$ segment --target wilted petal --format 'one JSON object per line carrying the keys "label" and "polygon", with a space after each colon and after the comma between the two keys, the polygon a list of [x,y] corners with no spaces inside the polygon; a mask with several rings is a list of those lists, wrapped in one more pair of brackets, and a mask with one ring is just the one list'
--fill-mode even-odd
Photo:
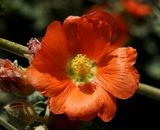
{"label": "wilted petal", "polygon": [[4,91],[5,92],[13,92],[21,95],[26,96],[30,94],[34,91],[34,89],[30,84],[26,78],[25,71],[26,70],[21,68],[23,67],[18,66],[18,65],[11,62],[10,60],[6,59],[0,59],[0,89]]}

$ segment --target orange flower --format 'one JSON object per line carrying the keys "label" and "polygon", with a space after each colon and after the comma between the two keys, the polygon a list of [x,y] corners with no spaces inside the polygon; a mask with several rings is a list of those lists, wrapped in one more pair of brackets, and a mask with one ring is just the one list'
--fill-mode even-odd
{"label": "orange flower", "polygon": [[150,14],[151,13],[151,9],[149,5],[142,3],[137,2],[134,0],[123,0],[124,7],[128,13],[129,13],[135,16],[139,17],[143,17]]}
{"label": "orange flower", "polygon": [[36,55],[27,71],[27,76],[32,85],[44,95],[49,98],[49,102],[50,110],[55,114],[60,114],[65,113],[70,119],[74,120],[78,119],[83,120],[88,120],[92,119],[96,116],[99,116],[102,120],[106,122],[112,119],[116,111],[116,102],[115,98],[126,99],[133,95],[137,88],[139,79],[139,76],[136,70],[133,66],[136,60],[136,50],[130,47],[127,48],[123,47],[119,47],[111,42],[113,36],[114,22],[112,17],[108,14],[102,11],[90,13],[81,17],[75,16],[67,17],[62,26],[58,21],[53,22],[48,26],[46,34],[42,41],[41,48]]}

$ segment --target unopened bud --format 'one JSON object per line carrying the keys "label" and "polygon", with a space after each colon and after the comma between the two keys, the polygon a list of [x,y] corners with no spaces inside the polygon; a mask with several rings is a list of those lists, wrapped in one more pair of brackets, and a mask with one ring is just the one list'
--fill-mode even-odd
{"label": "unopened bud", "polygon": [[13,125],[18,128],[24,128],[28,125],[29,125],[33,124],[36,116],[35,112],[32,106],[29,102],[23,101],[16,101],[14,102],[13,102],[9,104],[7,104],[4,108],[4,109],[6,113],[8,118],[8,122],[9,122]]}
{"label": "unopened bud", "polygon": [[38,51],[39,49],[40,51],[41,46],[39,40],[35,38],[31,38],[27,44],[28,46],[28,54],[25,54],[25,55],[29,60],[31,62],[35,55]]}
{"label": "unopened bud", "polygon": [[18,66],[17,63],[15,64],[10,61],[11,60],[5,59],[0,59],[0,89],[5,92],[11,92],[16,93],[21,95],[26,96],[30,94],[34,91],[34,89],[29,83],[26,77],[25,70],[26,69],[22,69],[24,68]]}

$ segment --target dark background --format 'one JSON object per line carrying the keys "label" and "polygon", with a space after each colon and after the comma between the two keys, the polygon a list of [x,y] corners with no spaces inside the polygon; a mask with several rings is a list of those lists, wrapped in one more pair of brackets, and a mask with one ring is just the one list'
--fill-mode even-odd
{"label": "dark background", "polygon": [[[62,22],[67,16],[72,15],[81,15],[93,5],[98,4],[109,3],[115,5],[119,0],[0,0],[0,37],[16,42],[21,44],[26,45],[30,38],[35,37],[41,41],[42,36],[45,34],[46,26],[54,20],[58,20]],[[136,66],[140,74],[141,80],[139,81],[160,88],[160,23],[160,0],[142,0],[151,6],[152,12],[150,15],[143,18],[137,18],[129,14],[125,14],[125,21],[128,23],[130,38],[128,42],[132,46],[138,50],[138,56]],[[99,118],[93,119],[95,120],[88,122],[74,123],[69,122],[68,124],[64,125],[69,129],[90,130],[155,130],[160,130],[160,102],[150,98],[137,94],[129,99],[125,100],[118,100],[117,103],[118,109],[116,114],[113,120],[107,123],[102,122]],[[26,68],[29,65],[27,60],[23,58],[0,50],[0,58],[7,58],[13,61],[17,59],[19,64]],[[56,130],[56,125],[49,129]],[[58,124],[67,123],[62,121]],[[77,125],[72,127],[72,123]]]}

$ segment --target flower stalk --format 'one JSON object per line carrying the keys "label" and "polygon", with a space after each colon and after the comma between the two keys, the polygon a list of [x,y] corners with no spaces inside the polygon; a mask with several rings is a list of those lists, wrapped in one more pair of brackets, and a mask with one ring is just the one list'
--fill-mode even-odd
{"label": "flower stalk", "polygon": [[25,57],[25,56],[23,55],[28,53],[28,48],[27,47],[22,45],[8,40],[1,38],[0,39],[0,49],[4,50],[9,52],[20,56]]}
{"label": "flower stalk", "polygon": [[47,125],[48,121],[50,114],[50,110],[48,105],[47,104],[45,113],[44,118]]}
{"label": "flower stalk", "polygon": [[6,121],[2,118],[0,118],[0,125],[1,125],[7,129],[8,130],[19,130],[13,126]]}
{"label": "flower stalk", "polygon": [[152,86],[150,85],[145,84],[143,83],[139,83],[139,87],[138,88],[137,93],[151,98],[156,100],[160,101],[160,89]]}
{"label": "flower stalk", "polygon": [[[17,43],[1,38],[0,39],[0,49],[4,50],[9,52],[23,57],[26,58],[25,55],[26,54],[28,54],[28,49],[27,47]],[[139,83],[139,87],[138,88],[137,93],[150,98],[160,101],[160,89],[143,83]]]}

